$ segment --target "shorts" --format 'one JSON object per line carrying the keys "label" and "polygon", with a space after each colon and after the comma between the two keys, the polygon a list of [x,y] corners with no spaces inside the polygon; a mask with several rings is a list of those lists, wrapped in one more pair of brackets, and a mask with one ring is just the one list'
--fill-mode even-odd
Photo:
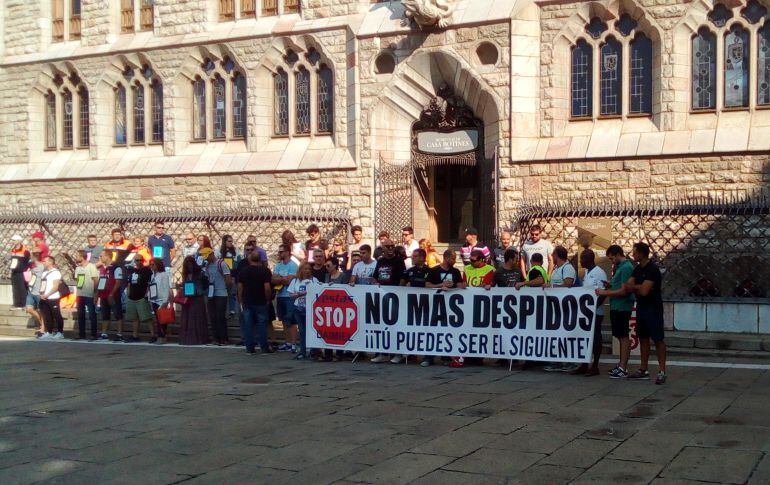
{"label": "shorts", "polygon": [[39,295],[34,295],[31,293],[27,293],[25,305],[27,308],[31,308],[37,310],[39,307],[40,302],[40,298]]}
{"label": "shorts", "polygon": [[113,305],[110,303],[108,298],[99,298],[102,317],[102,321],[109,322],[112,316],[114,316],[115,320],[123,320],[123,307],[121,301],[122,300],[118,297]]}
{"label": "shorts", "polygon": [[655,342],[660,342],[664,340],[664,328],[663,313],[662,309],[655,309],[641,308],[637,307],[637,312],[636,333],[639,338],[647,338],[651,339]]}
{"label": "shorts", "polygon": [[610,313],[612,336],[619,339],[629,337],[629,324],[631,313],[630,311],[611,310]]}
{"label": "shorts", "polygon": [[278,317],[285,326],[297,325],[296,319],[294,317],[295,307],[293,298],[287,297],[278,297],[276,300],[276,312]]}
{"label": "shorts", "polygon": [[142,322],[152,320],[154,314],[149,301],[145,299],[137,300],[128,299],[125,311],[125,319],[129,321],[138,321]]}

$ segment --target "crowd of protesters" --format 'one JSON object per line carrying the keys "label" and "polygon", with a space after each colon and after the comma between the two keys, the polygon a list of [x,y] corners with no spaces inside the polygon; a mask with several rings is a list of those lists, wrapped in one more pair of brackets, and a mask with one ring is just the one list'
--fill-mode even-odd
{"label": "crowd of protesters", "polygon": [[[592,287],[599,297],[592,363],[580,365],[556,363],[545,365],[543,370],[590,376],[599,375],[605,300],[609,300],[612,335],[620,341],[620,361],[609,373],[611,378],[649,379],[650,339],[655,343],[659,367],[656,383],[666,382],[665,351],[660,269],[650,259],[650,246],[640,242],[632,247],[633,264],[619,245],[610,246],[605,253],[612,266],[611,278],[596,264],[597,256],[591,249],[583,249],[575,266],[563,246],[554,246],[535,224],[520,249],[513,246],[511,232],[502,231],[499,246],[492,249],[480,242],[475,228],[468,228],[460,251],[461,265],[457,264],[455,250],[448,249],[439,256],[428,239],[416,239],[412,227],[403,227],[398,244],[386,230],[378,234],[376,245],[364,240],[361,226],[351,227],[352,242],[322,239],[319,227],[313,223],[306,229],[308,240],[300,243],[290,229],[283,232],[272,270],[265,250],[257,245],[257,236],[249,235],[241,252],[231,235],[223,235],[220,247],[213,247],[209,236],[187,234],[179,248],[158,220],[150,237],[137,236],[128,241],[120,229],[113,229],[110,240],[102,245],[96,235],[87,236],[87,244],[74,255],[78,339],[140,342],[139,330],[145,325],[153,343],[166,343],[169,324],[179,321],[178,342],[185,345],[229,345],[228,318],[240,319],[240,342],[249,354],[255,354],[258,345],[262,353],[289,352],[297,359],[338,360],[351,357],[345,353],[307,349],[305,323],[307,285],[314,283],[422,287],[449,290],[470,287],[562,287]],[[14,235],[10,261],[14,307],[22,307],[39,322],[38,339],[64,339],[60,302],[71,293],[40,231],[32,234],[30,247],[25,246],[22,236]],[[629,372],[629,321],[636,305],[636,332],[640,341],[641,365],[635,372]],[[275,350],[268,339],[268,328],[277,317],[283,324],[284,342]],[[371,363],[402,363],[405,356],[378,354],[371,357]],[[183,259],[181,279],[173,282],[171,264],[179,250]],[[451,368],[480,363],[482,359],[442,358]],[[433,365],[434,356],[424,356],[421,366]],[[125,322],[131,323],[131,335],[123,335]],[[181,308],[181,316],[177,320],[174,309]],[[521,369],[534,364],[521,361]],[[111,321],[117,330],[110,336]]]}

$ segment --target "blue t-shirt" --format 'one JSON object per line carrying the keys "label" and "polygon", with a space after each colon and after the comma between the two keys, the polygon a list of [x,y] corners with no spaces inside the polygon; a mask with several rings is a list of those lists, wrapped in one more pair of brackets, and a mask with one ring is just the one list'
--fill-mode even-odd
{"label": "blue t-shirt", "polygon": [[[291,275],[296,275],[298,269],[298,265],[290,259],[288,263],[284,263],[280,261],[275,265],[273,273],[279,275],[283,277]],[[280,290],[277,297],[289,297],[288,286],[290,285],[284,285]]]}
{"label": "blue t-shirt", "polygon": [[153,259],[158,258],[162,258],[164,262],[164,266],[169,267],[171,266],[170,250],[175,247],[173,239],[167,233],[160,237],[153,235],[148,238],[148,247],[150,248],[150,252]]}

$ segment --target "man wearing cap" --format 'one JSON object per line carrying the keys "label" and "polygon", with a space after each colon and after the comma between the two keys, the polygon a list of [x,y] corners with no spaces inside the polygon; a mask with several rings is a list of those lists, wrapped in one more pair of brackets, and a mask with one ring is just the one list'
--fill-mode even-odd
{"label": "man wearing cap", "polygon": [[488,261],[491,253],[487,246],[478,242],[478,230],[472,227],[470,227],[465,230],[465,243],[462,247],[460,252],[463,263],[466,266],[471,265],[471,253],[476,250],[481,251],[482,254],[485,261]]}
{"label": "man wearing cap", "polygon": [[45,236],[41,231],[37,231],[32,234],[33,246],[35,248],[39,248],[40,252],[41,261],[45,261],[49,254],[49,248],[45,241]]}
{"label": "man wearing cap", "polygon": [[13,305],[14,308],[24,308],[27,297],[27,287],[24,275],[30,264],[30,253],[24,245],[22,237],[15,234],[12,238],[13,246],[11,250],[11,255],[10,262]]}
{"label": "man wearing cap", "polygon": [[150,304],[147,298],[146,299],[152,275],[152,270],[145,265],[144,257],[140,254],[136,254],[134,258],[134,268],[129,277],[127,292],[127,301],[125,311],[125,319],[132,321],[133,329],[133,336],[126,341],[129,342],[139,342],[139,330],[140,322],[146,322],[151,334],[151,338],[150,342],[154,343],[157,339],[153,322],[153,312]]}
{"label": "man wearing cap", "polygon": [[218,259],[211,248],[201,248],[198,253],[208,262],[203,272],[207,275],[209,283],[208,292],[208,310],[209,322],[211,326],[211,334],[216,345],[229,345],[226,314],[227,308],[228,292],[232,284],[231,272],[228,266],[222,259]]}

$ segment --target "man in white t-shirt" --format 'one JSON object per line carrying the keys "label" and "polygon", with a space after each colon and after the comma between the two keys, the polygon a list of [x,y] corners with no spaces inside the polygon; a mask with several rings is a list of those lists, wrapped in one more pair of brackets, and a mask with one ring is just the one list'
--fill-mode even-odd
{"label": "man in white t-shirt", "polygon": [[364,244],[359,249],[361,260],[353,267],[349,285],[354,286],[357,284],[368,285],[376,284],[376,280],[372,277],[378,262],[371,257],[371,246]]}
{"label": "man in white t-shirt", "polygon": [[522,247],[520,259],[520,267],[522,274],[527,275],[531,267],[531,256],[536,253],[543,255],[543,267],[549,274],[553,271],[554,265],[553,252],[554,248],[551,242],[541,237],[542,230],[540,226],[536,224],[531,227],[530,232],[530,239],[527,240]]}
{"label": "man in white t-shirt", "polygon": [[64,324],[60,309],[60,298],[59,285],[62,280],[62,274],[55,266],[55,259],[51,256],[47,256],[43,262],[45,269],[41,276],[42,281],[40,292],[40,309],[46,328],[46,332],[39,339],[63,339],[63,328]]}
{"label": "man in white t-shirt", "polygon": [[413,266],[412,255],[415,250],[420,248],[418,242],[414,238],[414,231],[411,226],[407,226],[402,229],[402,242],[401,246],[405,249],[405,254],[407,255],[407,259],[405,261],[405,268],[408,269]]}
{"label": "man in white t-shirt", "polygon": [[363,241],[363,235],[362,228],[360,225],[356,225],[351,228],[351,233],[353,238],[353,242],[348,245],[348,255],[347,268],[339,268],[349,270],[353,267],[352,261],[354,252],[358,253],[360,249],[364,244],[371,245],[368,241]]}
{"label": "man in white t-shirt", "polygon": [[[562,246],[558,246],[553,249],[553,269],[548,287],[563,287],[568,288],[573,286],[577,279],[577,274],[575,269],[568,261],[568,251]],[[544,371],[551,372],[570,372],[574,371],[579,367],[575,364],[569,363],[551,363],[543,368]]]}
{"label": "man in white t-shirt", "polygon": [[[585,249],[580,255],[580,264],[585,270],[582,286],[588,288],[595,289],[605,289],[608,283],[608,279],[607,275],[603,269],[596,265],[595,260],[595,253],[590,249]],[[574,373],[590,376],[599,375],[599,369],[598,365],[602,350],[602,337],[601,328],[604,316],[604,297],[599,297],[598,302],[594,329],[593,354],[591,367],[589,368],[587,364],[582,364]]]}

